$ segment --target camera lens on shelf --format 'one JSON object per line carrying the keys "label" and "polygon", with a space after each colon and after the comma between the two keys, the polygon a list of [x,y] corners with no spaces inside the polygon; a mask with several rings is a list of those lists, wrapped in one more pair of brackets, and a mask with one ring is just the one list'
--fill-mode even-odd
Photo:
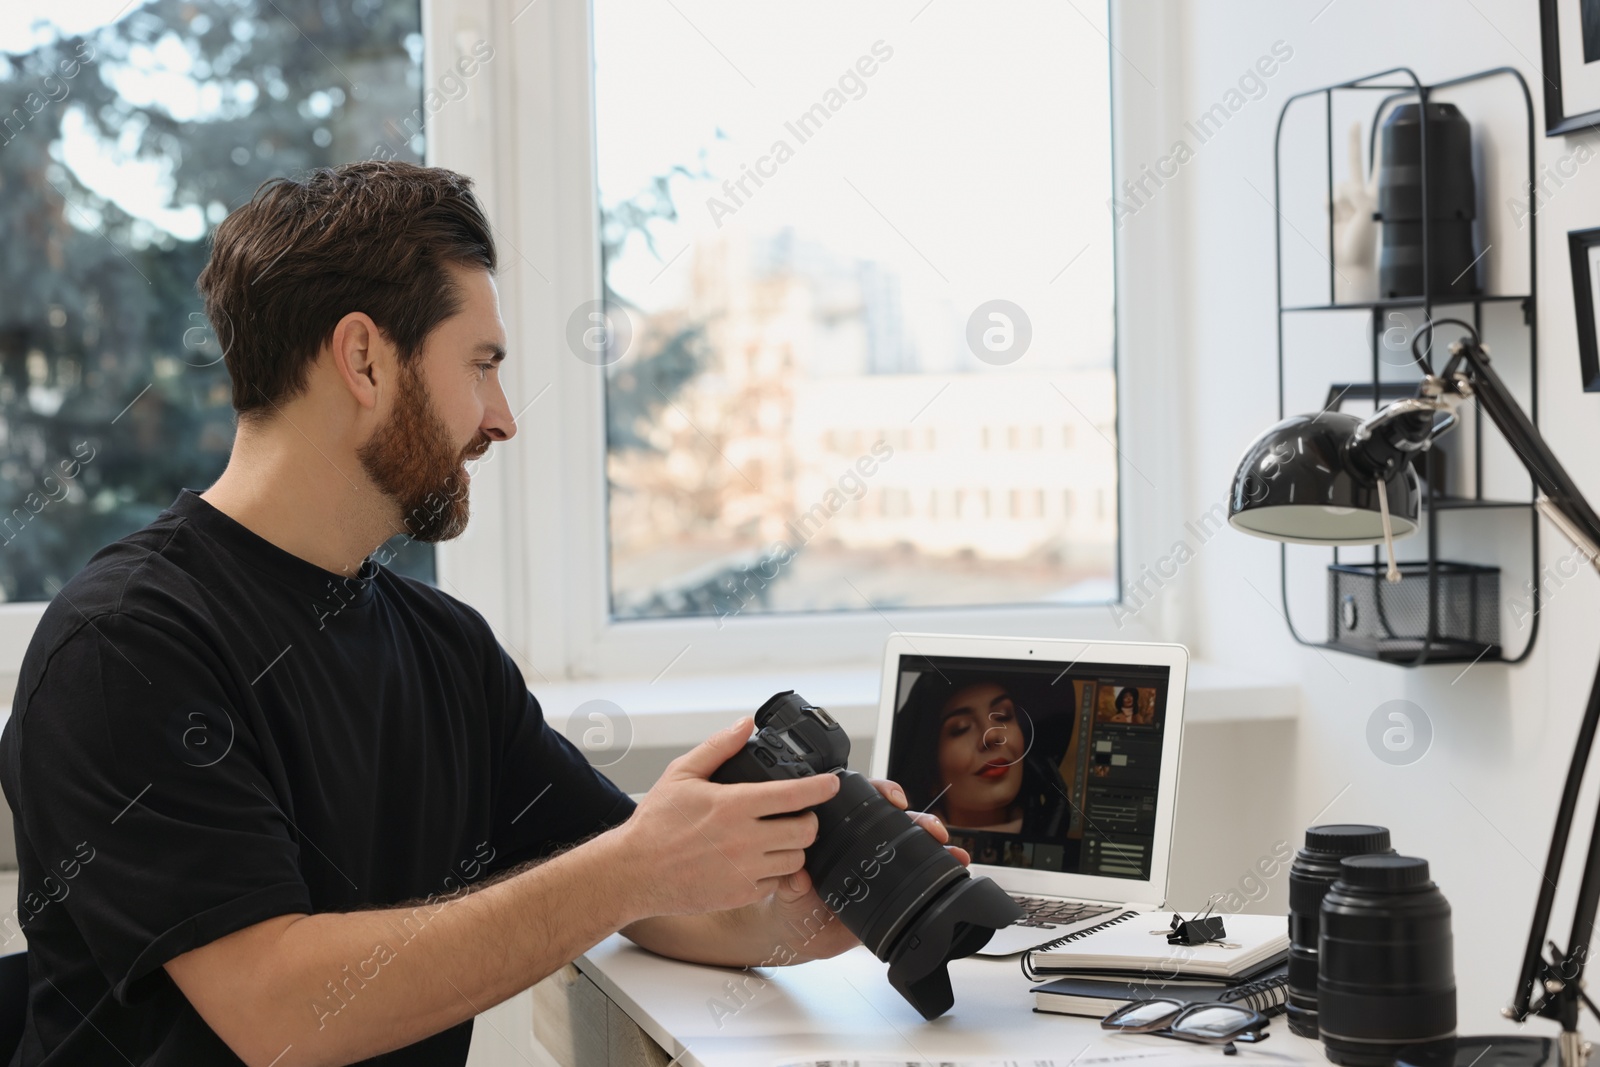
{"label": "camera lens on shelf", "polygon": [[1348,857],[1340,861],[1340,876],[1323,897],[1320,915],[1317,1013],[1320,1033],[1328,1059],[1345,1067],[1389,1067],[1398,1057],[1419,1055],[1429,1045],[1450,1043],[1457,1025],[1450,906],[1430,876],[1426,859],[1380,853]]}
{"label": "camera lens on shelf", "polygon": [[1318,1038],[1317,1014],[1318,942],[1320,908],[1325,894],[1339,876],[1341,858],[1374,853],[1392,853],[1389,830],[1380,826],[1360,824],[1330,824],[1306,829],[1304,846],[1297,853],[1289,872],[1289,936],[1287,1021],[1292,1032],[1304,1037]]}

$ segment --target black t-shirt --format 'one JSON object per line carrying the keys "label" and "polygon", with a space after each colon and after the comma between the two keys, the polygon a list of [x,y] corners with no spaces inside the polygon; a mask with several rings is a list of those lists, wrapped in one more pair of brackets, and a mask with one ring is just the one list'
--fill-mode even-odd
{"label": "black t-shirt", "polygon": [[[152,524],[103,550],[51,601],[25,655],[10,721],[0,737],[0,781],[14,814],[20,872],[18,916],[31,955],[29,1017],[17,1064],[205,1065],[241,1063],[203,1021],[163,970],[164,962],[234,931],[282,914],[338,912],[446,896],[502,870],[626,820],[634,804],[545,722],[519,671],[478,612],[437,590],[366,561],[358,578],[343,578],[283,551],[186,490]],[[307,1008],[330,1026],[389,959],[364,955],[329,975],[325,989],[307,991]],[[471,1033],[470,1022],[367,1063],[389,1065],[464,1064]],[[433,913],[425,908],[406,927],[412,937]]]}

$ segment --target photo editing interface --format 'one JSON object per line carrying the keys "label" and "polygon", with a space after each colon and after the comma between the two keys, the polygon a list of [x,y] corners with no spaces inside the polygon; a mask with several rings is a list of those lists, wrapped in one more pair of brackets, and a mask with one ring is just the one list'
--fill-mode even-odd
{"label": "photo editing interface", "polygon": [[966,848],[976,863],[1135,879],[1150,877],[1169,677],[1168,667],[909,656],[900,659],[888,775],[906,789],[911,808],[936,813],[950,829],[952,843]]}

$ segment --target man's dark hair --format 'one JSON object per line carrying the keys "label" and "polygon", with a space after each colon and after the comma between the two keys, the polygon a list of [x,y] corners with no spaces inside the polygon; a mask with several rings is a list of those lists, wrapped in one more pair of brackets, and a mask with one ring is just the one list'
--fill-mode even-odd
{"label": "man's dark hair", "polygon": [[447,263],[495,271],[497,259],[490,226],[467,177],[449,170],[389,161],[365,161],[318,169],[301,179],[277,178],[262,183],[249,203],[230,214],[213,233],[211,258],[197,280],[208,318],[223,350],[233,386],[233,406],[242,418],[264,414],[303,391],[310,366],[342,317],[356,311],[367,313],[397,349],[403,364],[416,356],[429,332],[459,311],[463,297],[448,275]]}

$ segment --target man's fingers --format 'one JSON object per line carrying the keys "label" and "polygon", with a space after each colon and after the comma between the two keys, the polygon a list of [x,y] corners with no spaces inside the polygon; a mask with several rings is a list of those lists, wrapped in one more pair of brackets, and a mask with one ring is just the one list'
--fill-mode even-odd
{"label": "man's fingers", "polygon": [[946,850],[960,863],[964,866],[969,866],[971,861],[970,855],[963,847],[946,845]]}
{"label": "man's fingers", "polygon": [[805,852],[799,849],[771,851],[765,854],[762,871],[763,875],[786,877],[804,868]]}
{"label": "man's fingers", "polygon": [[875,778],[870,780],[883,796],[897,807],[903,810],[907,808],[908,802],[903,789],[896,783],[887,779],[879,779]]}
{"label": "man's fingers", "polygon": [[948,830],[939,818],[929,813],[919,812],[907,812],[908,816],[943,845],[950,840]]}
{"label": "man's fingers", "polygon": [[812,883],[808,873],[802,868],[781,880],[777,894],[780,902],[790,904],[803,898],[812,889]]}
{"label": "man's fingers", "polygon": [[740,802],[752,815],[759,816],[796,812],[819,804],[835,795],[840,787],[839,776],[830,773],[777,782],[740,784],[729,787],[743,792]]}
{"label": "man's fingers", "polygon": [[818,818],[813,812],[803,812],[798,815],[764,820],[759,824],[763,839],[770,849],[779,850],[810,847],[816,840],[818,828]]}
{"label": "man's fingers", "polygon": [[741,717],[730,727],[713,734],[694,749],[672,761],[668,766],[666,776],[680,779],[687,778],[707,779],[719,767],[740,750],[752,731],[753,723],[749,717]]}

